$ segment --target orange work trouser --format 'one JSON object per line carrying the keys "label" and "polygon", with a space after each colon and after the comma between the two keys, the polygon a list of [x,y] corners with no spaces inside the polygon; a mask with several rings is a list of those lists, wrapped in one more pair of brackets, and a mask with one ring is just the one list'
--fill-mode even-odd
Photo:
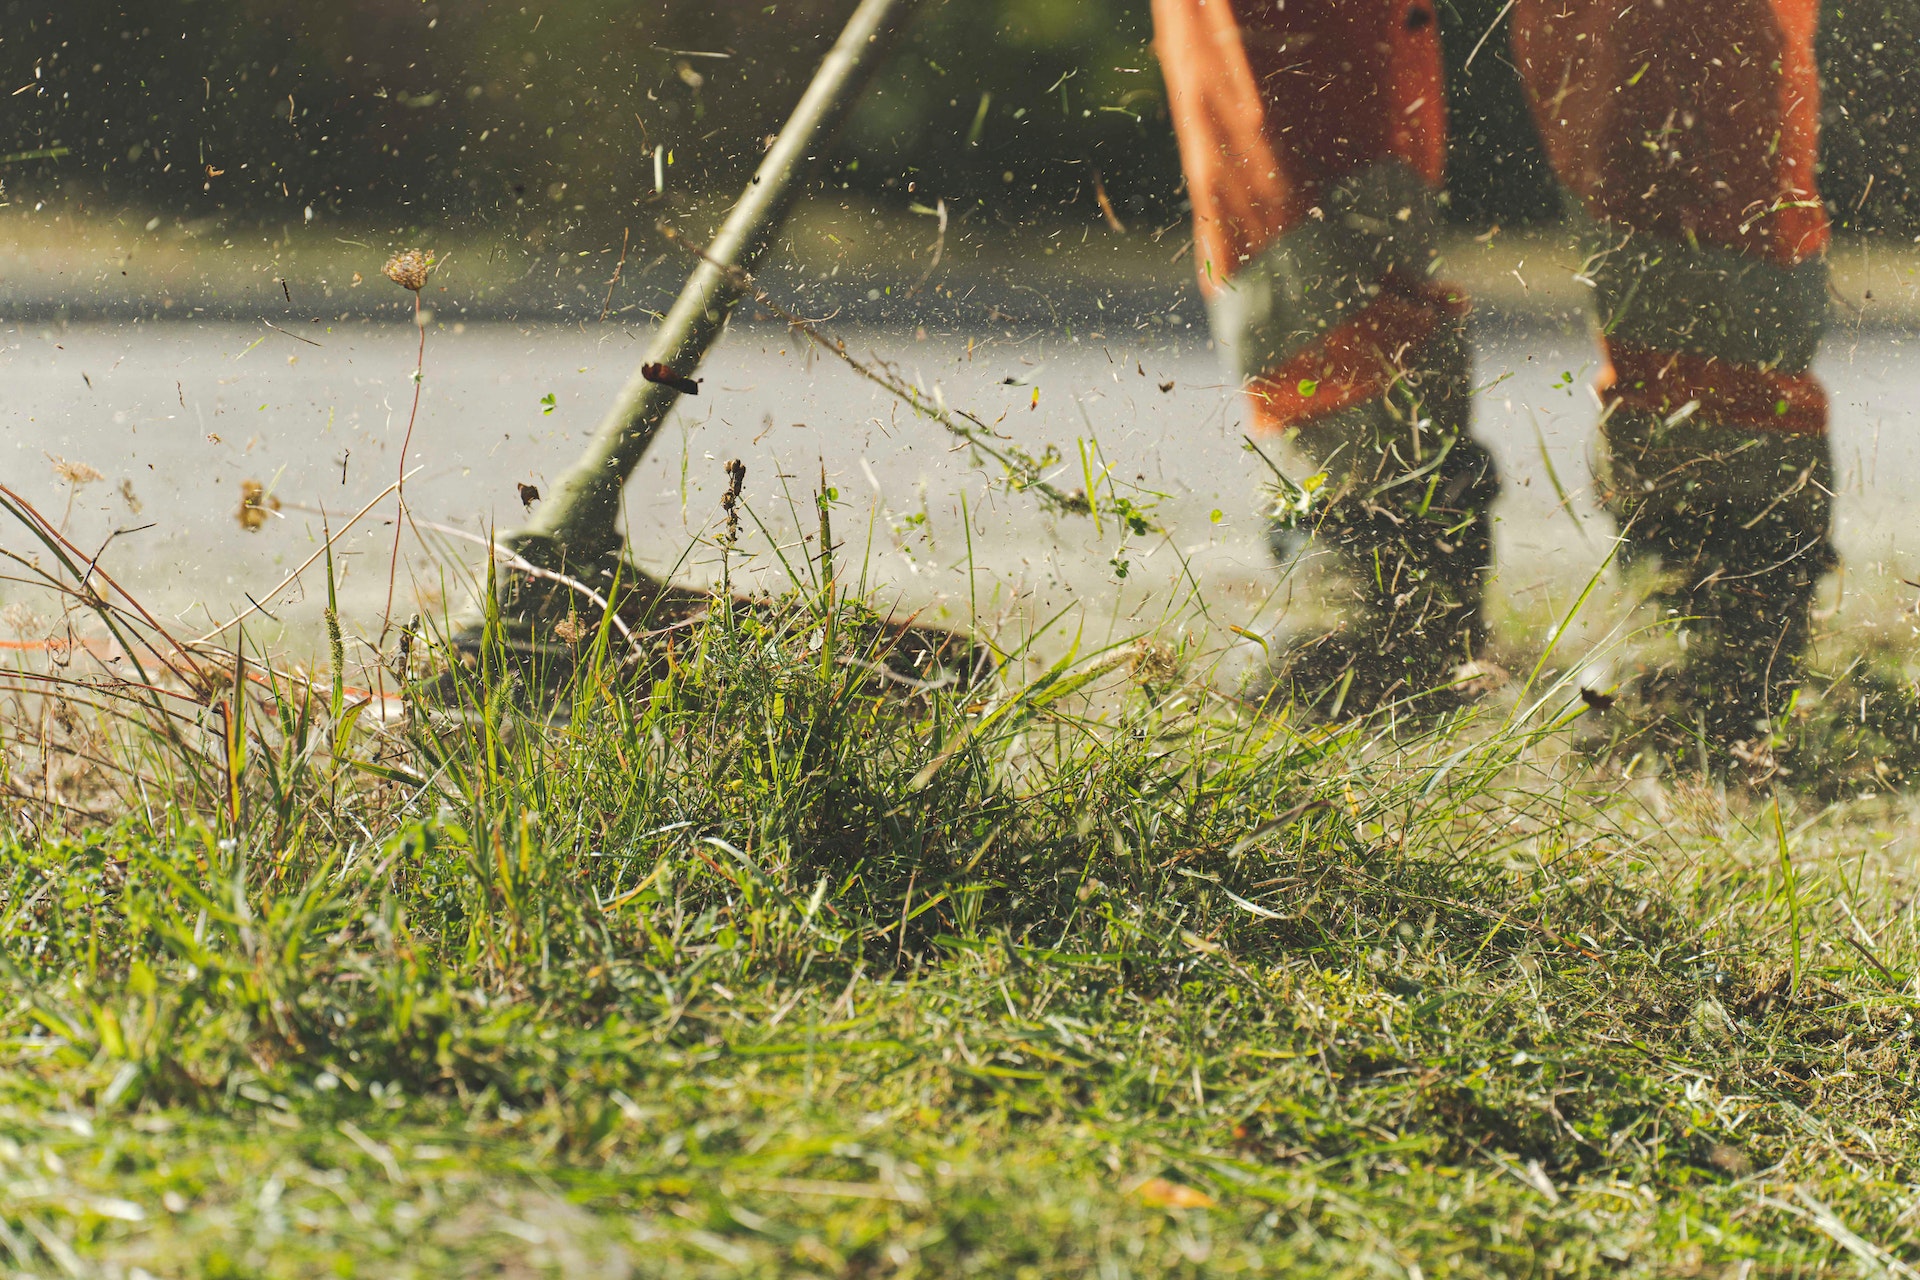
{"label": "orange work trouser", "polygon": [[[1826,397],[1808,371],[1825,314],[1827,221],[1815,185],[1819,90],[1813,49],[1818,0],[1517,0],[1513,47],[1551,166],[1586,216],[1595,249],[1589,264],[1610,368],[1602,384],[1620,407],[1726,425],[1816,435],[1826,430]],[[1153,0],[1156,35],[1194,213],[1195,257],[1220,340],[1234,353],[1264,425],[1309,427],[1315,419],[1384,394],[1439,332],[1462,324],[1466,299],[1434,277],[1436,198],[1443,181],[1447,122],[1434,0]]]}

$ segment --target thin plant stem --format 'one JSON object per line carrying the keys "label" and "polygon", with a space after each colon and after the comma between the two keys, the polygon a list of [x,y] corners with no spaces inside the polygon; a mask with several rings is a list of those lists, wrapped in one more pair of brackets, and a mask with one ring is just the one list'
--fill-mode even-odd
{"label": "thin plant stem", "polygon": [[419,408],[424,377],[425,328],[421,316],[420,292],[414,289],[414,321],[419,334],[419,345],[413,377],[414,389],[412,404],[400,454],[398,478],[395,485],[396,497],[395,535],[390,562],[388,593],[384,610],[381,633],[382,643],[390,625],[393,599],[397,577],[397,566],[406,510],[404,483],[407,475],[406,462]]}

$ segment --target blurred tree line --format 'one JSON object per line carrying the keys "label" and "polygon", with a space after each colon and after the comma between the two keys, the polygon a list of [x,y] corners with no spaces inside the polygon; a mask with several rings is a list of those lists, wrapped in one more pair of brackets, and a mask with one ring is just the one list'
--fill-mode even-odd
{"label": "blurred tree line", "polygon": [[[543,241],[579,228],[597,234],[650,217],[647,206],[722,196],[742,182],[837,31],[849,0],[39,0],[0,0],[0,159],[12,195],[275,222],[306,218],[429,225],[476,219]],[[1150,40],[1149,0],[928,0],[815,181],[903,204],[938,201],[1013,222],[1099,216],[1097,190],[1127,223],[1169,224],[1183,213],[1178,164]],[[1914,71],[1920,0],[1827,0],[1823,33],[1826,193],[1843,227],[1920,234],[1920,206],[1907,175],[1920,130]],[[1453,216],[1472,226],[1550,218],[1559,207],[1509,61],[1500,0],[1442,0],[1454,129]],[[1469,71],[1466,55],[1494,27]]]}

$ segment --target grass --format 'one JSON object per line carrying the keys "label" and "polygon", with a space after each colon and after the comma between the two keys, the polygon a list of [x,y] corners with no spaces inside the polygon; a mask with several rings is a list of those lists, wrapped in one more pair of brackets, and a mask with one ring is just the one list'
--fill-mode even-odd
{"label": "grass", "polygon": [[1912,1014],[1920,948],[1902,799],[1819,808],[1686,783],[1614,780],[1565,747],[1578,690],[1543,683],[1465,720],[1319,727],[1247,714],[1209,689],[1206,651],[1149,637],[974,685],[908,689],[875,674],[885,634],[856,591],[825,591],[803,564],[787,597],[750,611],[717,605],[631,661],[610,627],[582,636],[566,724],[548,723],[491,647],[448,678],[461,713],[376,720],[339,659],[311,678],[247,649],[187,654],[17,503],[37,546],[15,559],[114,644],[12,672],[0,786],[0,1266],[39,1276],[664,1275],[940,1276],[1810,1274],[1846,1268],[1907,1276],[1918,1258]]}

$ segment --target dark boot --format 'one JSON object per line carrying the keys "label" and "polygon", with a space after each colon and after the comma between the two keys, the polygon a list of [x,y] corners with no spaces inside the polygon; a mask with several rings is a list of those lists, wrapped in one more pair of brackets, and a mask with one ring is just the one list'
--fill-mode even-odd
{"label": "dark boot", "polygon": [[1760,784],[1783,781],[1822,797],[1898,788],[1920,776],[1920,706],[1909,681],[1879,673],[1864,656],[1824,670],[1811,653],[1813,600],[1821,576],[1836,563],[1831,541],[1831,462],[1825,438],[1719,429],[1616,414],[1605,432],[1611,452],[1609,506],[1622,523],[1629,558],[1658,558],[1661,583],[1653,599],[1684,642],[1677,655],[1642,672],[1630,741],[1655,746],[1675,765]]}
{"label": "dark boot", "polygon": [[1324,468],[1317,487],[1281,485],[1269,535],[1277,558],[1287,566],[1324,554],[1332,571],[1325,598],[1343,614],[1332,629],[1296,639],[1273,659],[1254,688],[1265,701],[1288,700],[1328,717],[1365,712],[1412,699],[1416,710],[1438,710],[1461,700],[1455,672],[1473,660],[1487,637],[1482,593],[1491,562],[1491,505],[1500,487],[1492,456],[1467,434],[1470,392],[1465,335],[1462,329],[1424,355],[1417,370],[1405,370],[1382,400],[1353,407],[1301,428],[1294,443]]}
{"label": "dark boot", "polygon": [[1607,505],[1620,524],[1626,560],[1657,559],[1660,575],[1654,599],[1680,644],[1678,656],[1643,673],[1639,689],[1658,739],[1683,763],[1706,757],[1715,771],[1772,768],[1783,740],[1781,718],[1804,684],[1813,599],[1820,579],[1837,562],[1830,538],[1832,501],[1830,452],[1825,437],[1722,428],[1687,420],[1670,426],[1654,415],[1619,410],[1603,427],[1609,458]]}

